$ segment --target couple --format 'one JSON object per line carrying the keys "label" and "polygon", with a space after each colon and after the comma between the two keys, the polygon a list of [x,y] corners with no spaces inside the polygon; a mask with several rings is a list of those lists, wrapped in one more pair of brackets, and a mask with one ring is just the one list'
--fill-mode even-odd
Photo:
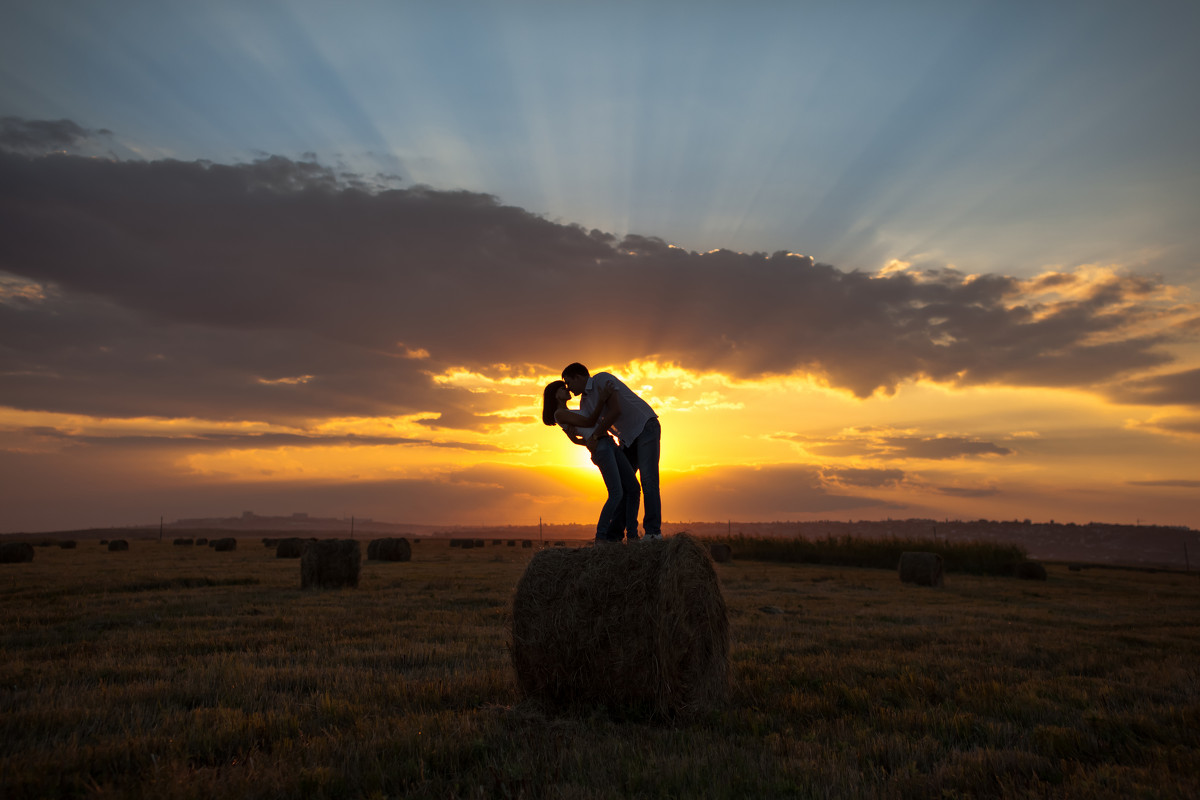
{"label": "couple", "polygon": [[[631,543],[638,540],[638,522],[639,494],[644,496],[643,530],[647,539],[661,539],[661,503],[659,489],[660,422],[653,409],[617,378],[604,371],[592,376],[584,365],[575,362],[563,369],[561,381],[552,381],[544,390],[543,421],[547,426],[559,424],[573,443],[588,447],[592,461],[599,469],[609,492],[597,526],[596,542],[620,542],[624,536]],[[581,396],[578,413],[569,409],[566,404],[573,394]],[[619,449],[609,434],[609,428],[615,429],[620,441]],[[640,488],[635,471],[640,475]]]}

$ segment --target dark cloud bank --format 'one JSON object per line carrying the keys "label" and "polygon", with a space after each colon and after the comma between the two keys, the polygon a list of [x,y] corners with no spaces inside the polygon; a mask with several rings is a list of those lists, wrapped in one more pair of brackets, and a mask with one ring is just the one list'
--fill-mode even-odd
{"label": "dark cloud bank", "polygon": [[[69,122],[29,123],[8,119],[0,129],[0,396],[8,407],[114,416],[178,416],[295,422],[329,416],[441,412],[444,427],[486,428],[500,401],[437,385],[429,375],[451,366],[521,371],[540,364],[555,370],[572,360],[605,364],[654,356],[697,370],[720,370],[742,378],[809,370],[862,397],[916,377],[963,384],[996,382],[1035,386],[1097,386],[1171,362],[1163,348],[1185,332],[1128,333],[1154,315],[1154,279],[1116,278],[1075,299],[1039,308],[1021,280],[998,275],[968,277],[952,270],[872,276],[785,253],[687,252],[648,236],[624,238],[548,220],[485,195],[420,188],[370,190],[363,181],[311,163],[275,157],[240,165],[35,155],[102,136]],[[1126,385],[1113,395],[1132,400],[1197,402],[1194,371]]]}

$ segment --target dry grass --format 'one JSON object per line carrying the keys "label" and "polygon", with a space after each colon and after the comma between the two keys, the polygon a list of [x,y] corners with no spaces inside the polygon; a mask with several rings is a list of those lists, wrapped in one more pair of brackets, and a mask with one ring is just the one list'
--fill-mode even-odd
{"label": "dry grass", "polygon": [[521,705],[507,649],[512,591],[533,551],[517,548],[453,551],[443,542],[428,541],[409,563],[366,562],[357,591],[305,592],[298,588],[299,564],[257,547],[227,553],[142,542],[118,559],[99,547],[39,550],[33,562],[0,566],[0,793],[7,800],[30,797],[228,798],[233,797],[827,797],[860,798],[995,797],[1191,797],[1200,783],[1200,581],[1180,574],[1049,567],[1047,582],[956,574],[943,590],[915,592],[890,570],[737,561],[717,566],[731,618],[731,696],[727,706],[685,725],[644,724],[596,713],[551,718]]}

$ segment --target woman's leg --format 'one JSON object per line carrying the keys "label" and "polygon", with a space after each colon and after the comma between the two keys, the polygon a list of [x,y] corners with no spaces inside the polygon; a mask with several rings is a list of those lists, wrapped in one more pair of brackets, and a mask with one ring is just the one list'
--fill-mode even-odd
{"label": "woman's leg", "polygon": [[624,495],[618,460],[625,458],[617,450],[611,439],[602,439],[591,454],[592,461],[599,469],[608,492],[608,496],[600,514],[597,526],[596,542],[606,541],[614,519],[621,507]]}
{"label": "woman's leg", "polygon": [[[641,490],[634,469],[623,453],[618,453],[617,464],[623,492],[623,502],[622,506],[623,518],[618,523],[624,528],[628,542],[636,542],[638,538],[638,519]],[[619,531],[616,540],[620,540]]]}

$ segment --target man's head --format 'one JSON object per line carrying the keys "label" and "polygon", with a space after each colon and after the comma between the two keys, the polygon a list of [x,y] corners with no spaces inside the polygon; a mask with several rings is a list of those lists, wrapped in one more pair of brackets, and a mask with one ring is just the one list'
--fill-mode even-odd
{"label": "man's head", "polygon": [[576,362],[567,366],[562,373],[562,378],[573,395],[581,395],[590,376],[588,369],[582,364]]}

